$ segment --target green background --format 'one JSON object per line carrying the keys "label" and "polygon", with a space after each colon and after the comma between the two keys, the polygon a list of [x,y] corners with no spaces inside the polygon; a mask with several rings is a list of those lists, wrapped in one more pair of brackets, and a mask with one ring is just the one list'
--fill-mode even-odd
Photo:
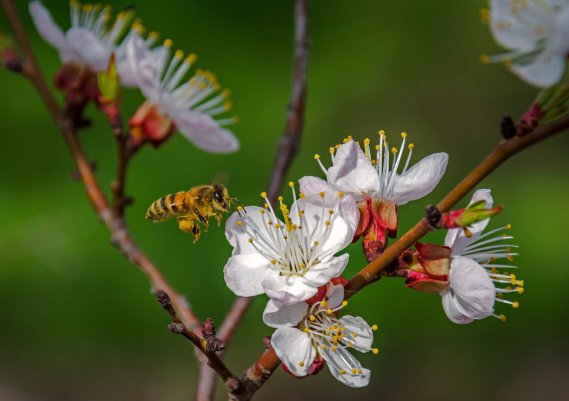
{"label": "green background", "polygon": [[[182,400],[192,398],[196,369],[192,347],[167,332],[168,316],[155,304],[146,279],[109,244],[109,233],[97,220],[86,199],[82,185],[68,178],[74,167],[62,139],[30,83],[4,70],[0,71],[0,310],[0,400]],[[509,315],[506,324],[492,318],[465,326],[453,325],[444,315],[439,297],[406,290],[401,280],[381,280],[352,299],[348,311],[380,325],[376,340],[381,355],[357,355],[373,372],[369,387],[353,391],[334,380],[327,371],[306,380],[294,380],[280,369],[257,395],[258,399],[399,400],[567,400],[569,367],[567,300],[568,267],[566,253],[568,213],[567,135],[560,135],[515,157],[482,183],[492,189],[496,201],[507,206],[491,225],[496,227],[511,223],[521,254],[516,260],[527,286],[517,311],[498,305],[498,312]],[[382,129],[393,135],[405,130],[416,145],[414,161],[434,151],[447,151],[451,157],[446,175],[431,196],[400,209],[400,233],[421,217],[425,204],[436,202],[490,151],[499,138],[498,125],[504,111],[518,117],[538,93],[499,65],[481,65],[479,54],[501,52],[478,17],[485,1],[320,1],[310,4],[311,45],[306,126],[300,151],[288,178],[322,174],[313,159],[348,133],[360,139]],[[234,129],[241,142],[241,152],[231,155],[210,155],[198,150],[177,134],[158,150],[143,149],[131,163],[127,192],[137,200],[127,213],[133,236],[179,290],[187,295],[199,316],[221,321],[233,298],[223,281],[222,269],[231,251],[221,228],[211,229],[196,245],[172,223],[153,225],[144,219],[145,208],[161,195],[210,181],[219,172],[230,173],[229,190],[246,204],[259,203],[258,194],[266,187],[290,92],[292,37],[292,1],[183,1],[137,1],[137,14],[148,28],[174,40],[176,47],[199,54],[198,67],[211,69],[230,90],[240,122]],[[272,332],[260,320],[266,298],[259,297],[239,328],[225,359],[235,372],[243,371],[262,350],[261,337]],[[80,134],[89,159],[97,160],[99,180],[106,190],[116,168],[113,137],[95,107],[86,112],[94,125]],[[45,75],[51,78],[60,64],[57,53],[39,38],[29,19],[24,1],[17,2]],[[69,26],[67,2],[46,2],[60,25]],[[359,245],[352,245],[348,277],[365,265]],[[126,93],[123,114],[128,117],[142,99],[138,92]],[[114,8],[118,10],[132,2],[117,1]],[[7,20],[1,15],[0,27],[7,32]]]}

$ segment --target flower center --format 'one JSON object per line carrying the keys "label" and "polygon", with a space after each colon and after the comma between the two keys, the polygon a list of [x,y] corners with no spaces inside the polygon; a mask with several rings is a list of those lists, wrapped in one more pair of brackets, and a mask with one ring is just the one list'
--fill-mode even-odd
{"label": "flower center", "polygon": [[[292,215],[282,196],[278,197],[281,213],[284,223],[278,218],[264,191],[261,195],[265,202],[264,208],[260,209],[261,218],[254,219],[241,208],[237,208],[243,218],[236,223],[244,228],[249,237],[248,241],[255,249],[271,263],[271,267],[276,270],[283,276],[303,276],[313,267],[319,264],[325,258],[333,254],[334,250],[326,250],[322,247],[330,237],[331,229],[338,214],[339,201],[333,208],[327,207],[325,198],[334,195],[322,193],[318,194],[322,201],[319,216],[310,216],[311,220],[309,223],[302,206],[304,195],[300,193],[300,200],[296,199],[294,183],[290,182],[295,205],[295,210]],[[343,193],[337,195],[342,198]]]}

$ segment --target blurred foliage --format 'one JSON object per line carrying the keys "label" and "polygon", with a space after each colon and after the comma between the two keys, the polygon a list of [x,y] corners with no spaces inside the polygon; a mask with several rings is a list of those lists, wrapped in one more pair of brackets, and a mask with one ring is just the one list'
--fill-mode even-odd
{"label": "blurred foliage", "polygon": [[[0,336],[0,400],[187,400],[193,392],[196,369],[191,346],[166,332],[167,319],[150,294],[147,281],[109,243],[109,235],[88,206],[82,185],[69,179],[73,164],[55,126],[29,83],[3,69],[0,74],[3,145],[0,149],[0,303],[3,309]],[[527,286],[519,310],[499,309],[509,315],[506,324],[490,318],[467,326],[452,325],[444,316],[439,297],[408,291],[398,279],[379,281],[353,299],[348,310],[380,325],[376,342],[381,350],[380,356],[363,356],[362,361],[372,369],[372,382],[367,389],[354,390],[343,387],[326,372],[307,380],[293,380],[279,369],[257,398],[276,400],[300,399],[467,400],[567,400],[569,322],[564,304],[569,273],[563,252],[568,211],[567,135],[560,135],[510,160],[483,183],[506,208],[493,222],[494,227],[511,223],[521,254],[516,260]],[[423,200],[399,209],[401,233],[420,217],[427,202],[435,202],[487,154],[497,140],[501,115],[506,111],[517,117],[527,108],[537,92],[498,65],[481,65],[478,54],[500,52],[478,15],[484,1],[463,2],[410,0],[405,2],[328,0],[311,3],[311,46],[306,127],[301,150],[290,173],[290,179],[321,174],[311,155],[324,152],[348,133],[359,138],[373,135],[380,127],[393,135],[405,130],[416,145],[415,161],[434,150],[450,153],[449,171],[437,189]],[[171,222],[155,225],[144,220],[145,207],[161,195],[210,181],[218,172],[230,173],[229,190],[247,204],[258,203],[258,194],[265,189],[283,123],[290,90],[292,35],[292,1],[158,1],[136,1],[136,12],[150,30],[157,30],[179,48],[199,54],[198,67],[211,69],[229,89],[241,122],[233,128],[243,146],[239,153],[225,156],[205,154],[177,135],[158,150],[145,149],[134,158],[129,172],[127,192],[136,198],[126,214],[134,237],[180,291],[187,294],[199,315],[221,321],[233,298],[223,281],[222,269],[231,251],[220,228],[212,228],[196,245]],[[227,355],[228,364],[239,373],[262,351],[261,338],[272,331],[260,322],[265,299],[260,297],[244,320]],[[116,168],[113,136],[96,108],[87,109],[94,124],[80,135],[89,158],[97,161],[99,182],[107,189]],[[39,38],[27,14],[25,0],[19,6],[46,77],[53,77],[59,65],[58,54]],[[45,1],[60,24],[69,24],[67,2]],[[124,91],[123,113],[127,118],[141,101],[140,93]],[[352,245],[348,277],[365,264],[359,245]],[[131,1],[115,1],[115,11],[129,5]],[[7,19],[0,15],[0,28],[7,32]],[[434,233],[429,239],[442,240],[442,233]]]}

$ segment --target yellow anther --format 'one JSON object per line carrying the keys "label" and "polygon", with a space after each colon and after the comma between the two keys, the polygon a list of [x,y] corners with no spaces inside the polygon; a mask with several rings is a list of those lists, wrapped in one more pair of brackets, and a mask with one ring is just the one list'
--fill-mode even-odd
{"label": "yellow anther", "polygon": [[328,306],[328,304],[326,300],[321,300],[320,303],[321,306],[324,307]]}
{"label": "yellow anther", "polygon": [[346,300],[345,299],[342,303],[342,306],[345,307],[348,305],[348,301]]}
{"label": "yellow anther", "polygon": [[179,59],[183,59],[184,57],[184,52],[181,50],[176,50],[175,55],[175,57]]}
{"label": "yellow anther", "polygon": [[329,209],[328,212],[331,216],[334,212],[334,210],[333,209]]}
{"label": "yellow anther", "polygon": [[523,294],[525,290],[524,289],[523,287],[517,287],[516,290],[519,294]]}
{"label": "yellow anther", "polygon": [[243,226],[243,222],[241,221],[237,221],[237,225],[239,226]]}
{"label": "yellow anther", "polygon": [[334,147],[330,147],[329,150],[330,154],[333,155],[335,151],[335,148]]}
{"label": "yellow anther", "polygon": [[353,332],[351,333],[353,337],[357,337],[357,333],[355,332]]}
{"label": "yellow anther", "polygon": [[300,192],[302,193],[299,193],[299,198],[302,199],[305,197],[304,193]]}
{"label": "yellow anther", "polygon": [[328,315],[332,315],[333,314],[333,310],[329,308],[330,309],[326,309],[328,310],[326,311]]}
{"label": "yellow anther", "polygon": [[272,259],[271,262],[272,265],[274,265],[278,262],[276,260]]}
{"label": "yellow anther", "polygon": [[268,203],[264,203],[265,210],[266,208],[268,210],[270,206]]}
{"label": "yellow anther", "polygon": [[260,214],[265,214],[266,210],[264,209],[259,209]]}
{"label": "yellow anther", "polygon": [[306,267],[307,267],[305,263],[302,263],[298,266],[302,269],[306,269]]}
{"label": "yellow anther", "polygon": [[516,309],[519,308],[519,302],[513,302],[512,304],[512,308]]}
{"label": "yellow anther", "polygon": [[309,318],[310,321],[315,321],[316,319],[316,317],[314,315],[310,315]]}
{"label": "yellow anther", "polygon": [[223,106],[226,111],[231,110],[233,106],[233,105],[232,101],[228,100],[224,102]]}
{"label": "yellow anther", "polygon": [[191,53],[186,57],[185,62],[189,64],[192,64],[196,62],[198,58],[196,54]]}
{"label": "yellow anther", "polygon": [[336,346],[331,346],[330,350],[331,348],[331,351],[336,351]]}
{"label": "yellow anther", "polygon": [[327,348],[326,344],[322,344],[321,347],[321,349],[325,350]]}
{"label": "yellow anther", "polygon": [[369,145],[371,141],[370,140],[369,138],[365,138],[364,140],[364,144]]}
{"label": "yellow anther", "polygon": [[407,137],[407,133],[405,132],[401,132],[401,136],[402,138],[406,138]]}
{"label": "yellow anther", "polygon": [[282,196],[278,196],[278,198],[276,198],[280,201],[283,201],[284,198]]}
{"label": "yellow anther", "polygon": [[511,224],[507,224],[505,228],[508,230],[510,230],[512,228]]}
{"label": "yellow anther", "polygon": [[384,136],[385,135],[385,131],[383,130],[379,130],[378,133],[380,136]]}
{"label": "yellow anther", "polygon": [[174,42],[170,39],[166,39],[163,43],[164,46],[167,47],[172,47],[173,43]]}
{"label": "yellow anther", "polygon": [[261,192],[260,196],[263,198],[266,198],[267,194],[266,192]]}
{"label": "yellow anther", "polygon": [[310,333],[310,329],[307,327],[306,327],[302,330],[306,333]]}
{"label": "yellow anther", "polygon": [[377,355],[378,353],[379,355],[379,349],[377,348],[373,348],[372,350],[373,354]]}
{"label": "yellow anther", "polygon": [[253,241],[254,241],[252,237],[251,236],[248,240],[249,243],[253,243]]}
{"label": "yellow anther", "polygon": [[498,317],[499,320],[503,322],[505,322],[507,320],[505,315],[504,314],[500,314]]}
{"label": "yellow anther", "polygon": [[157,31],[153,31],[149,33],[148,38],[152,40],[152,41],[156,41],[159,37],[159,33]]}
{"label": "yellow anther", "polygon": [[328,226],[330,226],[331,222],[329,221],[325,221],[325,225]]}
{"label": "yellow anther", "polygon": [[293,188],[294,187],[294,183],[295,182],[291,181],[288,183],[289,187]]}
{"label": "yellow anther", "polygon": [[339,198],[343,198],[345,194],[343,193],[345,192],[340,191],[339,193],[338,191],[338,196]]}
{"label": "yellow anther", "polygon": [[377,331],[378,330],[378,326],[375,324],[371,326],[371,328],[373,331]]}
{"label": "yellow anther", "polygon": [[408,149],[412,150],[413,148],[414,150],[414,144],[412,143],[408,145]]}
{"label": "yellow anther", "polygon": [[357,374],[358,371],[357,368],[352,368],[352,374]]}
{"label": "yellow anther", "polygon": [[237,209],[239,211],[243,211],[243,207],[242,206],[238,206]]}
{"label": "yellow anther", "polygon": [[299,364],[300,367],[302,367],[306,364],[302,361],[300,361]]}
{"label": "yellow anther", "polygon": [[276,223],[278,224],[275,224],[275,228],[280,229],[282,227],[280,223]]}
{"label": "yellow anther", "polygon": [[347,372],[343,369],[340,369],[339,374],[343,375],[344,374]]}
{"label": "yellow anther", "polygon": [[319,160],[320,159],[320,155],[319,154],[315,154],[314,157],[315,160]]}
{"label": "yellow anther", "polygon": [[362,372],[362,368],[358,368],[358,372],[357,373],[361,375],[363,371]]}
{"label": "yellow anther", "polygon": [[484,54],[483,53],[480,57],[480,61],[484,64],[488,64],[489,62],[489,56]]}
{"label": "yellow anther", "polygon": [[347,345],[348,348],[352,348],[353,346],[353,342],[349,342]]}
{"label": "yellow anther", "polygon": [[380,150],[380,145],[379,144],[375,146],[375,150],[378,151]]}
{"label": "yellow anther", "polygon": [[395,147],[392,147],[391,150],[392,153],[396,154],[398,151],[399,150]]}
{"label": "yellow anther", "polygon": [[322,199],[323,198],[325,197],[325,192],[320,192],[319,195]]}

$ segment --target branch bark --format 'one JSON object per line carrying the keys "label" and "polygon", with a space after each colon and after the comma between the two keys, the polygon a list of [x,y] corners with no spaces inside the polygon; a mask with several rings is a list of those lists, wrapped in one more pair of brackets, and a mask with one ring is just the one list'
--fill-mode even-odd
{"label": "branch bark", "polygon": [[85,156],[79,143],[73,123],[63,114],[44,79],[20,19],[16,11],[12,0],[2,0],[2,5],[13,29],[18,43],[25,56],[23,62],[23,73],[32,82],[58,126],[67,144],[76,165],[80,177],[85,187],[88,198],[99,218],[107,227],[111,234],[111,241],[124,255],[127,259],[144,273],[150,282],[154,293],[161,291],[167,294],[179,320],[184,325],[184,334],[206,357],[209,365],[223,378],[225,382],[234,385],[236,380],[229,370],[215,353],[208,352],[202,345],[199,333],[201,323],[189,306],[184,297],[177,293],[164,277],[156,265],[137,247],[132,238],[121,215],[111,208],[99,185],[90,165]]}
{"label": "branch bark", "polygon": [[[284,130],[276,150],[275,161],[268,187],[268,198],[271,202],[275,202],[292,162],[298,151],[304,126],[307,89],[307,82],[309,47],[309,29],[308,0],[295,0],[294,19],[295,23],[293,64],[293,77],[291,98],[286,117]],[[218,337],[228,344],[241,319],[249,308],[254,298],[237,297],[222,324]],[[215,385],[215,378],[210,369],[206,368],[201,364],[198,385],[196,391],[196,401],[208,401],[212,399]],[[265,371],[260,363],[255,370],[250,369],[243,375],[246,385],[241,395],[248,393],[250,398],[256,390],[257,383],[260,386],[270,375],[271,371],[266,377],[259,373]],[[231,395],[239,398],[240,392]]]}

